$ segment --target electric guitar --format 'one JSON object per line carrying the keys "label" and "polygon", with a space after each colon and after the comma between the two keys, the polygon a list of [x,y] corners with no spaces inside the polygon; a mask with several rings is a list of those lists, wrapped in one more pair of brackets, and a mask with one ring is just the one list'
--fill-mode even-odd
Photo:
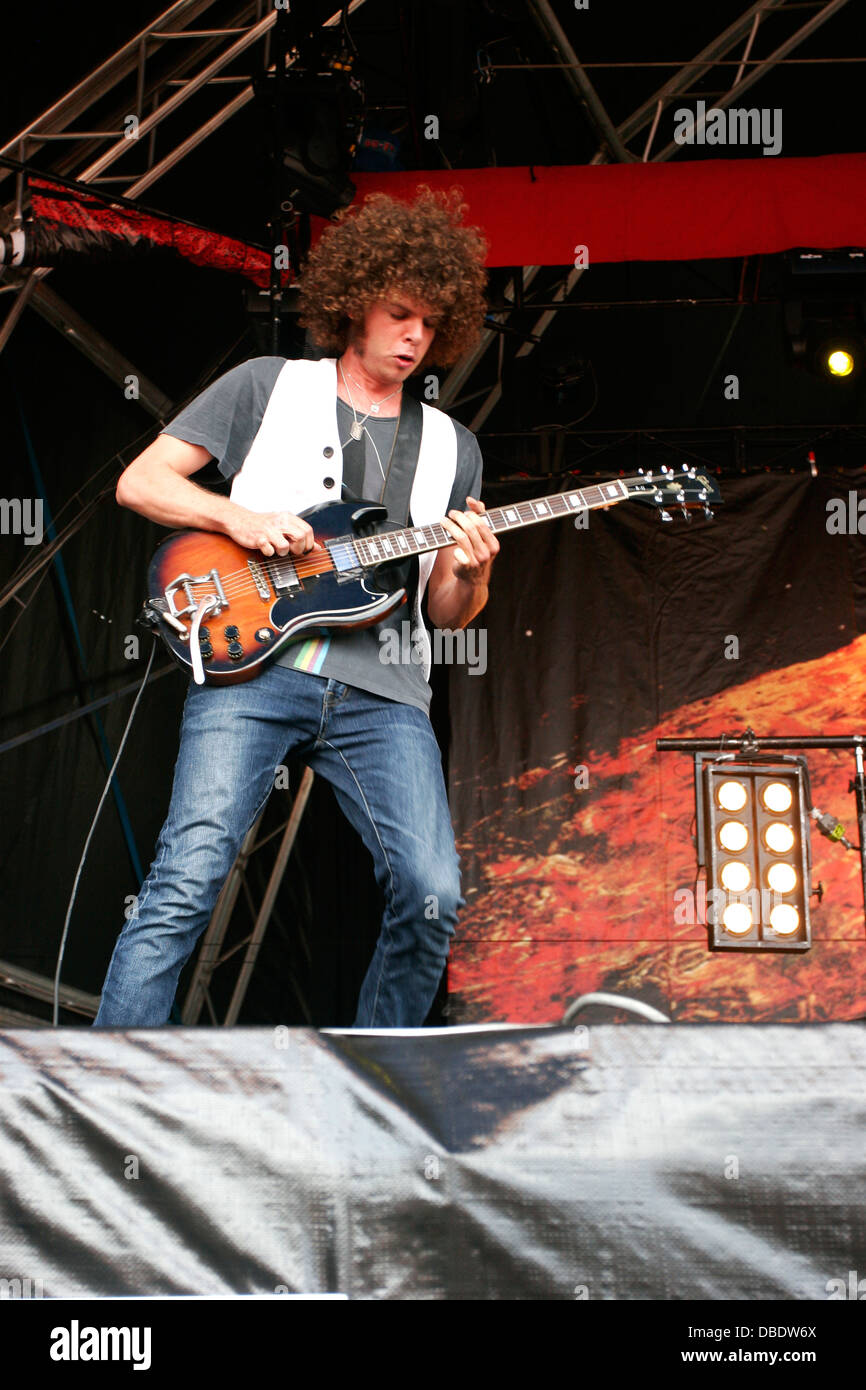
{"label": "electric guitar", "polygon": [[[441,523],[388,529],[386,507],[366,501],[321,503],[300,514],[314,528],[315,546],[303,556],[265,557],[260,551],[243,548],[224,535],[191,529],[171,534],[155,552],[148,571],[148,597],[140,620],[160,635],[174,658],[201,684],[231,684],[249,680],[290,644],[332,631],[367,627],[387,617],[407,600],[406,561],[456,543]],[[689,509],[700,508],[711,517],[711,504],[721,500],[717,487],[706,475],[684,467],[679,474],[663,469],[660,478],[648,473],[488,510],[483,518],[496,534],[637,499],[659,507],[663,521],[672,519],[667,507],[678,507],[687,518]]]}

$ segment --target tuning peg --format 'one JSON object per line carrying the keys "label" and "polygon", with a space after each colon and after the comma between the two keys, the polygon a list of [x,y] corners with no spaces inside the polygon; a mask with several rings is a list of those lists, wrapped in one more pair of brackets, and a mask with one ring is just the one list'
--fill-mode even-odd
{"label": "tuning peg", "polygon": [[671,515],[666,509],[661,509],[659,514],[662,522],[670,522],[672,519]]}
{"label": "tuning peg", "polygon": [[714,514],[709,505],[705,503],[703,508],[704,514],[707,519],[713,519]]}
{"label": "tuning peg", "polygon": [[687,522],[691,522],[691,516],[684,502],[680,509],[684,518]]}

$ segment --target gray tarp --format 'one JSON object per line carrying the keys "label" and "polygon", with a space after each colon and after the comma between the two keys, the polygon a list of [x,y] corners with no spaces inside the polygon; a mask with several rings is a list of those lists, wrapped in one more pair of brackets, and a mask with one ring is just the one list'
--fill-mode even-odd
{"label": "gray tarp", "polygon": [[832,1280],[866,1275],[866,1028],[858,1024],[795,1026],[651,1026],[451,1030],[369,1034],[277,1029],[43,1030],[0,1032],[0,1279],[40,1281],[45,1296],[332,1291],[365,1298],[828,1299]]}

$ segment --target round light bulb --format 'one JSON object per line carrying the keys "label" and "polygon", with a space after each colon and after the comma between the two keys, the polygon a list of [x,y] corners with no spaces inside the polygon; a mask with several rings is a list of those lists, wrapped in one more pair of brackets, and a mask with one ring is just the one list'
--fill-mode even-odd
{"label": "round light bulb", "polygon": [[735,812],[741,810],[746,804],[748,797],[747,789],[742,782],[729,780],[721,783],[717,788],[716,797],[719,806],[729,812]]}
{"label": "round light bulb", "polygon": [[831,374],[838,377],[845,377],[851,374],[854,368],[854,359],[851,353],[843,349],[835,349],[827,354],[826,363]]}
{"label": "round light bulb", "polygon": [[730,861],[723,866],[720,875],[721,884],[727,891],[735,893],[747,891],[751,881],[751,872],[747,865],[739,861]]}
{"label": "round light bulb", "polygon": [[749,833],[747,827],[739,821],[726,821],[720,827],[718,833],[719,842],[724,849],[732,853],[739,853],[745,848],[749,840]]}
{"label": "round light bulb", "polygon": [[722,915],[722,922],[726,931],[733,935],[743,935],[749,932],[753,923],[752,911],[745,903],[730,903],[725,908]]}
{"label": "round light bulb", "polygon": [[797,883],[797,874],[793,866],[787,863],[775,863],[768,868],[766,876],[769,888],[775,892],[784,894],[792,892],[795,888]]}
{"label": "round light bulb", "polygon": [[768,811],[778,814],[785,812],[791,807],[793,800],[792,790],[787,784],[780,782],[771,782],[764,786],[761,793],[761,800]]}
{"label": "round light bulb", "polygon": [[780,904],[773,908],[770,914],[770,925],[778,935],[790,935],[797,931],[800,919],[797,908],[789,904]]}
{"label": "round light bulb", "polygon": [[764,829],[763,836],[765,844],[772,852],[781,854],[790,852],[794,844],[794,833],[792,827],[784,823],[771,823]]}

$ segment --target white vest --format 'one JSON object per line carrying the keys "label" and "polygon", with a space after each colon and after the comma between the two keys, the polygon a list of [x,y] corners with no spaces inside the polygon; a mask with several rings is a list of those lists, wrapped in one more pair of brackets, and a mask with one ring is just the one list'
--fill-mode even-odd
{"label": "white vest", "polygon": [[[287,360],[276,380],[258,430],[240,471],[234,476],[230,499],[250,510],[261,512],[289,511],[297,514],[321,502],[342,500],[342,452],[338,434],[336,358],[316,360]],[[422,403],[422,438],[410,501],[410,521],[417,526],[441,520],[445,515],[456,475],[457,435],[452,420],[441,411]],[[419,556],[419,579],[415,604],[414,627],[424,632],[419,605],[437,556],[435,552]],[[425,678],[429,678],[431,659],[429,643],[425,632]]]}

